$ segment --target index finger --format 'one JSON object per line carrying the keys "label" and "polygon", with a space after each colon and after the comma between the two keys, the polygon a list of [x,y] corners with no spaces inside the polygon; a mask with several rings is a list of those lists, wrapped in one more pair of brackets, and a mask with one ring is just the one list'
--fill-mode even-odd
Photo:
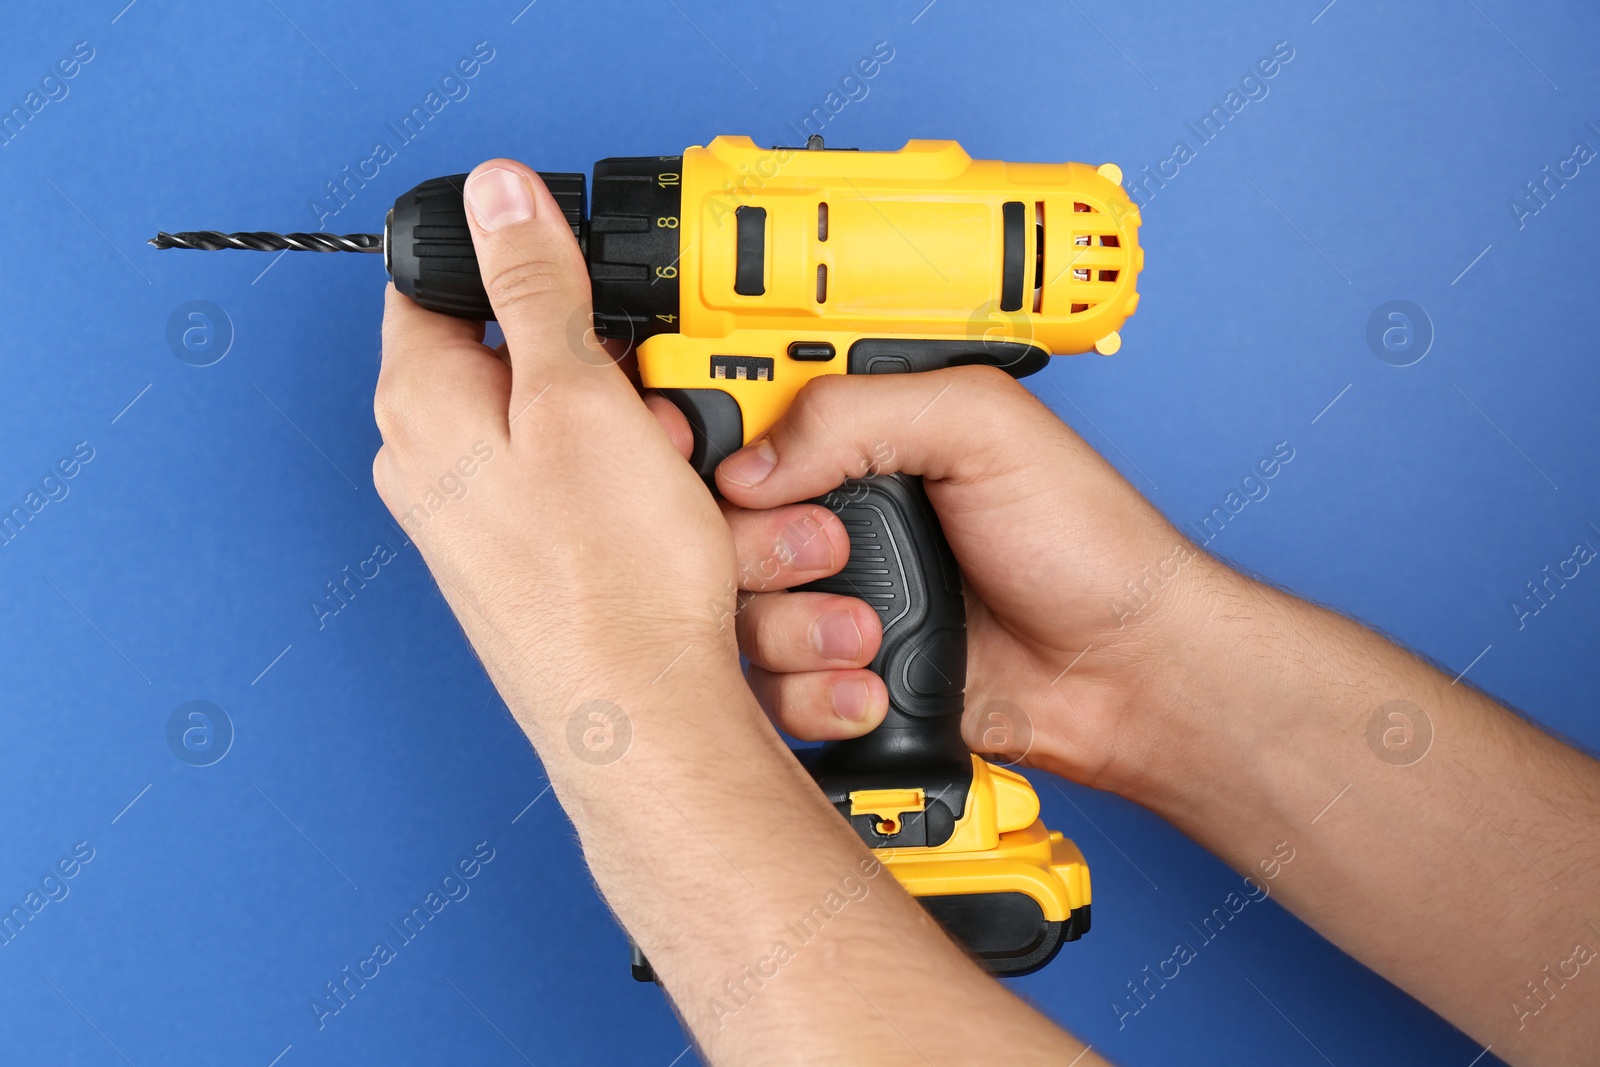
{"label": "index finger", "polygon": [[494,431],[506,436],[511,382],[511,370],[482,344],[484,324],[424,310],[390,284],[386,289],[382,336],[382,359],[375,402],[386,443],[401,444],[392,438],[425,439],[444,435],[453,441],[460,433]]}

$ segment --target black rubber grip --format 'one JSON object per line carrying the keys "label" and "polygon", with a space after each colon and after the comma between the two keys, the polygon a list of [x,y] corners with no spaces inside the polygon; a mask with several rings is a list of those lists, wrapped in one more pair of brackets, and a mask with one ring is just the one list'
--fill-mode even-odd
{"label": "black rubber grip", "polygon": [[829,745],[813,763],[813,772],[831,795],[852,788],[925,787],[931,794],[959,790],[959,804],[952,813],[959,817],[971,775],[970,756],[960,734],[967,656],[964,601],[959,570],[919,478],[898,473],[851,480],[818,501],[838,516],[850,538],[850,559],[839,573],[800,588],[859,597],[877,610],[883,629],[882,646],[870,666],[887,684],[890,706],[885,722],[865,737]]}

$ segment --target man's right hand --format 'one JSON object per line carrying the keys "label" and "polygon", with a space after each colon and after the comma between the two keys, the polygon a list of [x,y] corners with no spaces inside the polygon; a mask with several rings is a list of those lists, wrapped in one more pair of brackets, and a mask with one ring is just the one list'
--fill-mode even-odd
{"label": "man's right hand", "polygon": [[[826,493],[849,477],[898,471],[921,476],[966,580],[969,645],[967,740],[974,750],[1017,758],[1086,783],[1119,789],[1149,758],[1162,731],[1159,672],[1178,660],[1195,626],[1204,624],[1201,590],[1240,579],[1197,550],[1105,461],[1012,377],[994,369],[967,367],[929,373],[867,377],[826,376],[813,381],[769,433],[723,462],[717,476],[749,595],[737,627],[753,688],[780,725],[795,736],[815,740],[858,735],[881,720],[886,699],[881,681],[864,668],[876,652],[881,635],[876,614],[854,597],[783,591],[843,567],[849,543],[837,519],[820,507],[795,504]],[[789,566],[793,551],[773,547],[798,529],[807,530],[823,568]],[[841,721],[839,690],[859,687],[871,695],[867,721]]]}
{"label": "man's right hand", "polygon": [[[718,487],[738,507],[779,512],[727,510],[742,563],[755,559],[786,511],[857,474],[897,471],[920,475],[967,581],[970,646],[966,738],[974,750],[1016,754],[1029,738],[992,713],[992,701],[1011,701],[1032,726],[1028,763],[1128,796],[1158,813],[1259,884],[1324,935],[1515,1064],[1591,1065],[1600,1035],[1594,980],[1573,977],[1598,955],[1600,764],[1356,623],[1229,570],[1189,542],[1088,446],[1018,384],[995,370],[963,369],[903,376],[822,379],[812,383],[768,435],[723,462]],[[821,615],[847,609],[850,598],[762,590],[743,609],[739,633],[756,691],[781,724],[801,737],[842,736],[821,695],[838,679],[864,675],[878,638],[872,611],[859,657],[829,664],[805,652],[804,633]],[[819,507],[820,529],[842,567],[843,529]],[[1564,986],[1558,1000],[1539,994],[1530,978],[1558,971]],[[768,589],[789,588],[819,575],[779,569]]]}

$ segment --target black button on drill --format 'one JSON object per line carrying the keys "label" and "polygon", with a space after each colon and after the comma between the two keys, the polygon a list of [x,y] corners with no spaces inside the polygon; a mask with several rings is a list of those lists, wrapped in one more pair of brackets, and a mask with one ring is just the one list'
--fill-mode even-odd
{"label": "black button on drill", "polygon": [[836,354],[834,346],[827,342],[797,342],[790,343],[787,353],[792,360],[808,362],[824,362],[832,360]]}

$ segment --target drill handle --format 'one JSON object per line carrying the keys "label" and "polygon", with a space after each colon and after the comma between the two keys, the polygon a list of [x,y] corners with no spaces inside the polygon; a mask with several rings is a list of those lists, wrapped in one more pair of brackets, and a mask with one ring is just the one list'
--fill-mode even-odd
{"label": "drill handle", "polygon": [[883,679],[890,695],[886,720],[865,737],[831,744],[817,760],[818,778],[835,778],[841,787],[865,772],[876,787],[937,785],[950,779],[970,779],[970,756],[960,733],[967,659],[966,619],[960,572],[919,477],[897,473],[853,479],[818,500],[840,519],[850,539],[850,557],[841,572],[800,588],[859,597],[877,610],[884,631],[881,648],[869,667]]}

